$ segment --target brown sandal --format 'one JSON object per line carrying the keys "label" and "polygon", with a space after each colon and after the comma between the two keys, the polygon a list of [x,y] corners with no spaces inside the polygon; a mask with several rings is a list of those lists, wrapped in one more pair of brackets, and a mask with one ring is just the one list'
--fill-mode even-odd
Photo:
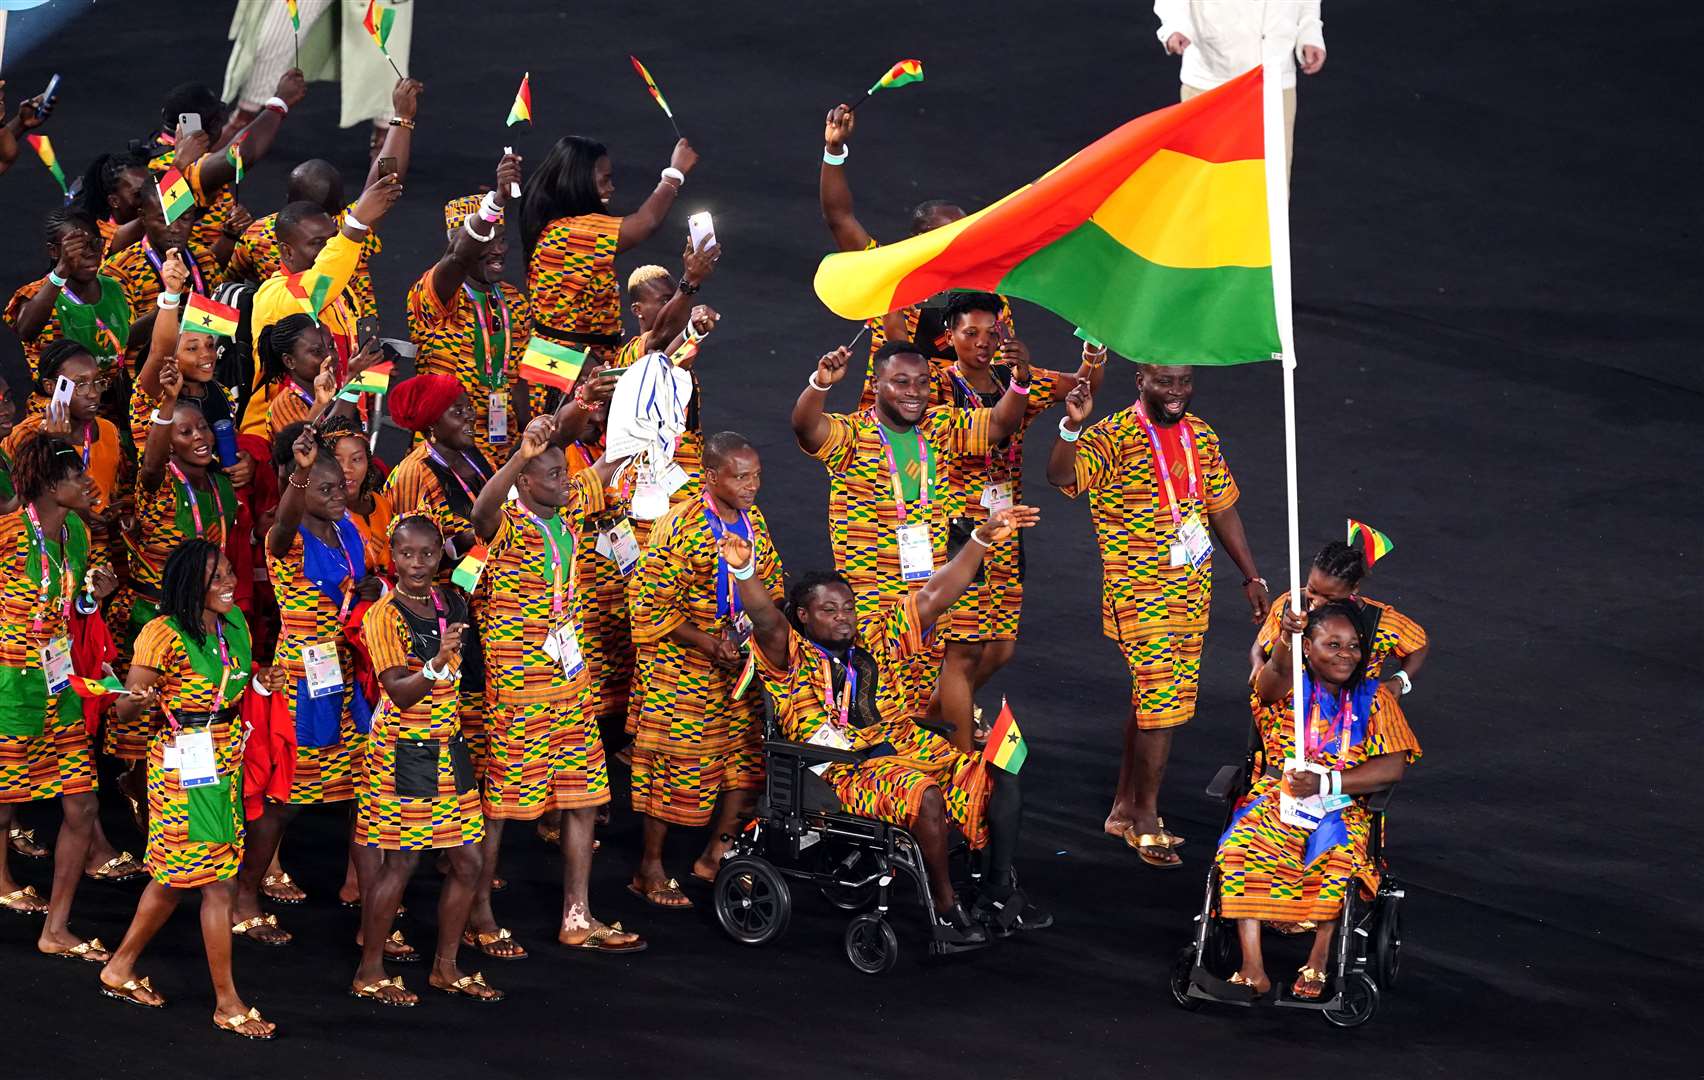
{"label": "brown sandal", "polygon": [[1160,869],[1176,869],[1182,867],[1182,861],[1172,850],[1172,845],[1169,841],[1169,835],[1163,831],[1158,833],[1137,833],[1132,825],[1123,834],[1126,844],[1135,851],[1145,864]]}
{"label": "brown sandal", "polygon": [[691,910],[695,905],[682,890],[677,879],[671,878],[664,885],[648,890],[642,890],[637,884],[629,883],[626,890],[654,907],[667,910]]}
{"label": "brown sandal", "polygon": [[1291,994],[1295,999],[1305,1001],[1317,1001],[1324,995],[1328,974],[1304,964],[1298,971],[1298,976],[1291,988]]}
{"label": "brown sandal", "polygon": [[[503,960],[519,960],[527,958],[529,954],[519,943],[514,941],[511,933],[506,927],[488,932],[464,931],[462,938],[463,944],[476,949],[488,957]],[[493,951],[492,947],[500,943],[508,945],[512,951],[502,952]]]}
{"label": "brown sandal", "polygon": [[37,843],[34,830],[15,827],[8,831],[8,841],[12,850],[19,855],[34,859],[48,858],[50,851]]}

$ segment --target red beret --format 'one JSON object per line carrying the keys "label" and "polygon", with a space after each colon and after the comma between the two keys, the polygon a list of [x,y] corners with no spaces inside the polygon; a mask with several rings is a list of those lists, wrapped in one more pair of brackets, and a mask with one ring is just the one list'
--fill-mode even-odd
{"label": "red beret", "polygon": [[449,408],[464,391],[456,378],[441,374],[420,374],[403,381],[392,388],[388,396],[388,407],[393,420],[402,428],[413,431],[424,431],[432,426]]}

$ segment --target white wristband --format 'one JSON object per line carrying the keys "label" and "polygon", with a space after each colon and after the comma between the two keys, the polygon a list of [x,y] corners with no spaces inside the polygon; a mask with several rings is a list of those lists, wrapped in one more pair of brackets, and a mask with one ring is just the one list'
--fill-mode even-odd
{"label": "white wristband", "polygon": [[675,184],[677,188],[684,186],[685,174],[678,169],[671,166],[663,169],[660,174],[660,179],[671,181]]}
{"label": "white wristband", "polygon": [[492,241],[496,234],[496,229],[494,228],[484,234],[477,232],[473,227],[476,215],[470,214],[464,218],[463,229],[470,237],[482,243]]}
{"label": "white wristband", "polygon": [[1059,432],[1060,438],[1064,441],[1072,443],[1076,442],[1080,438],[1082,433],[1081,429],[1072,429],[1067,426],[1069,418],[1061,418],[1059,426]]}
{"label": "white wristband", "polygon": [[494,192],[487,192],[479,206],[478,213],[481,220],[488,223],[497,223],[503,219],[503,210],[496,202]]}
{"label": "white wristband", "polygon": [[978,534],[978,530],[973,527],[969,534],[969,539],[974,541],[985,548],[992,546],[990,542],[981,538]]}
{"label": "white wristband", "polygon": [[808,378],[808,385],[816,391],[826,393],[830,390],[829,386],[820,385],[816,380],[814,370]]}
{"label": "white wristband", "polygon": [[357,231],[364,232],[370,231],[368,226],[357,219],[351,211],[346,211],[343,217],[344,225]]}
{"label": "white wristband", "polygon": [[743,581],[752,578],[755,573],[756,568],[755,555],[754,551],[752,560],[743,567],[738,568],[730,566],[730,573],[737,580]]}
{"label": "white wristband", "polygon": [[153,424],[165,426],[173,423],[173,419],[170,415],[162,416],[159,410],[155,409],[150,417]]}
{"label": "white wristband", "polygon": [[263,108],[273,109],[285,115],[289,114],[289,106],[281,97],[273,96],[264,103]]}
{"label": "white wristband", "polygon": [[1399,668],[1392,677],[1401,682],[1402,686],[1400,693],[1402,695],[1406,695],[1412,691],[1413,687],[1412,680],[1406,671]]}
{"label": "white wristband", "polygon": [[840,153],[836,154],[832,152],[825,146],[822,158],[824,164],[835,166],[841,165],[845,162],[849,155],[849,149],[843,144]]}
{"label": "white wristband", "polygon": [[181,301],[181,294],[177,293],[169,293],[163,292],[158,295],[156,303],[158,307],[167,309],[179,307]]}
{"label": "white wristband", "polygon": [[53,285],[58,288],[64,288],[69,280],[57,274],[55,270],[50,270],[47,275],[47,280]]}

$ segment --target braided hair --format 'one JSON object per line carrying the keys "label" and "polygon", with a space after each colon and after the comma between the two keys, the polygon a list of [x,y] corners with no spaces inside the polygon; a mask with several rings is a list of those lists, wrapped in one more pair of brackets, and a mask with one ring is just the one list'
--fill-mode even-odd
{"label": "braided hair", "polygon": [[175,620],[180,631],[197,644],[205,643],[206,633],[202,619],[205,609],[205,596],[217,573],[220,548],[206,539],[194,538],[185,541],[172,552],[165,564],[161,581],[159,612]]}
{"label": "braided hair", "polygon": [[[365,442],[368,434],[358,418],[335,413],[323,419],[318,428],[322,441],[333,449],[342,438],[356,438]],[[376,491],[383,480],[369,452],[367,472],[361,483],[360,494],[365,495]]]}
{"label": "braided hair", "polygon": [[84,356],[94,359],[93,354],[83,344],[68,338],[59,338],[48,343],[40,349],[38,368],[38,384],[43,394],[50,394],[64,364],[75,357]]}
{"label": "braided hair", "polygon": [[111,211],[110,199],[115,192],[118,180],[129,168],[146,168],[146,158],[133,148],[119,152],[100,155],[93,160],[80,179],[78,190],[70,205],[71,209],[93,221],[108,216]]}
{"label": "braided hair", "polygon": [[286,381],[290,376],[287,359],[303,336],[318,325],[313,318],[304,313],[294,313],[262,329],[256,340],[256,348],[261,361],[263,384],[271,385]]}
{"label": "braided hair", "polygon": [[73,229],[79,230],[98,238],[99,231],[94,218],[74,205],[54,208],[43,217],[43,230],[44,238],[48,244],[59,244],[66,232]]}
{"label": "braided hair", "polygon": [[17,450],[12,467],[12,479],[16,495],[22,504],[35,502],[57,485],[82,474],[85,468],[80,453],[64,440],[55,436],[39,435],[26,442]]}
{"label": "braided hair", "polygon": [[1334,540],[1325,545],[1314,558],[1312,567],[1333,578],[1344,582],[1353,592],[1368,572],[1364,554],[1359,548],[1353,547],[1342,541]]}

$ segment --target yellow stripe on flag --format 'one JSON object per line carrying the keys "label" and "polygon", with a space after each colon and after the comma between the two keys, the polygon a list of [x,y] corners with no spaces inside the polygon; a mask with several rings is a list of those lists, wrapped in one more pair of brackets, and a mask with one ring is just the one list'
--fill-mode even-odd
{"label": "yellow stripe on flag", "polygon": [[1263,267],[1271,265],[1263,160],[1243,160],[1214,163],[1162,148],[1120,185],[1089,218],[1123,246],[1153,263],[1178,268],[1206,268],[1226,266]]}

